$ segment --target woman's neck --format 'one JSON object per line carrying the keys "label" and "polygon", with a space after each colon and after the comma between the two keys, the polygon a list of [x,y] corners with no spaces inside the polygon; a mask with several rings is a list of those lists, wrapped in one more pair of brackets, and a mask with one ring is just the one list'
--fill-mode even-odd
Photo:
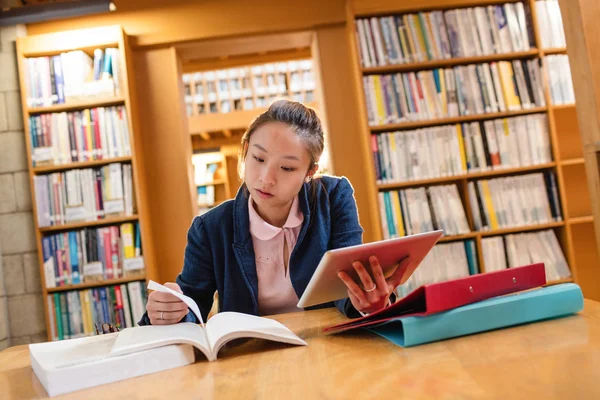
{"label": "woman's neck", "polygon": [[261,207],[256,203],[252,200],[252,205],[259,216],[266,222],[273,226],[278,227],[283,227],[288,218],[293,203],[293,199],[287,203],[283,205],[276,207]]}

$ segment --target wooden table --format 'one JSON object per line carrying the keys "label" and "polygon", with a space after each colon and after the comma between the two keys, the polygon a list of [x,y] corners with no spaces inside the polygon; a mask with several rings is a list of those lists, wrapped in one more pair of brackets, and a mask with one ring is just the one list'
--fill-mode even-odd
{"label": "wooden table", "polygon": [[[330,309],[273,316],[309,342],[306,348],[253,340],[223,350],[218,361],[210,363],[202,360],[192,365],[72,393],[62,397],[71,399],[90,398],[110,399],[189,398],[314,399],[389,398],[462,399],[469,398],[573,399],[600,399],[600,303],[586,300],[584,309],[580,314],[560,319],[474,335],[406,349],[396,346],[363,330],[324,337],[320,332],[321,328],[345,319],[336,309]],[[17,346],[0,352],[0,399],[45,397],[46,393],[31,369],[27,346]]]}

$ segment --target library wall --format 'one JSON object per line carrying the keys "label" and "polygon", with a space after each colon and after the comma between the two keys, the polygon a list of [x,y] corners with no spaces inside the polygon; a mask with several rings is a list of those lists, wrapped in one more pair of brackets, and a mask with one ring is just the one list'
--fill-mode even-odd
{"label": "library wall", "polygon": [[35,239],[31,198],[28,177],[25,145],[16,61],[15,38],[27,35],[24,26],[8,26],[0,28],[0,126],[0,148],[2,152],[0,159],[0,344],[0,350],[8,346],[42,341],[46,338],[40,279]]}

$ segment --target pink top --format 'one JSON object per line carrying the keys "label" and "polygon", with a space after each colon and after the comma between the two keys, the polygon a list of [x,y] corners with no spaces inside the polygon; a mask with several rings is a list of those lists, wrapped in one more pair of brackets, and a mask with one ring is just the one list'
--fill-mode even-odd
{"label": "pink top", "polygon": [[[253,207],[251,197],[248,202],[250,230],[253,242],[258,280],[258,303],[260,315],[264,315],[300,311],[304,310],[295,306],[299,299],[292,285],[289,272],[294,266],[289,264],[289,258],[296,244],[304,217],[299,207],[298,196],[293,202],[287,219],[283,228],[272,226],[261,218]],[[288,264],[287,272],[284,263],[284,240],[287,244]]]}

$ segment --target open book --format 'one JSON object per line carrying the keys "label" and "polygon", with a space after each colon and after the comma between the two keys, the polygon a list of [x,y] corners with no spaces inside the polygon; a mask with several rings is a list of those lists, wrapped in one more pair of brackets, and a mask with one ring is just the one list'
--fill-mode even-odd
{"label": "open book", "polygon": [[223,345],[232,340],[240,338],[257,338],[298,345],[306,345],[305,341],[300,338],[282,324],[271,319],[235,312],[223,312],[213,316],[205,325],[196,303],[189,297],[168,288],[151,280],[147,288],[172,294],[184,301],[202,324],[198,325],[193,323],[181,323],[172,325],[154,326],[145,326],[126,329],[120,332],[111,350],[111,355],[118,356],[172,344],[189,344],[199,349],[211,361],[216,360],[219,351]]}

